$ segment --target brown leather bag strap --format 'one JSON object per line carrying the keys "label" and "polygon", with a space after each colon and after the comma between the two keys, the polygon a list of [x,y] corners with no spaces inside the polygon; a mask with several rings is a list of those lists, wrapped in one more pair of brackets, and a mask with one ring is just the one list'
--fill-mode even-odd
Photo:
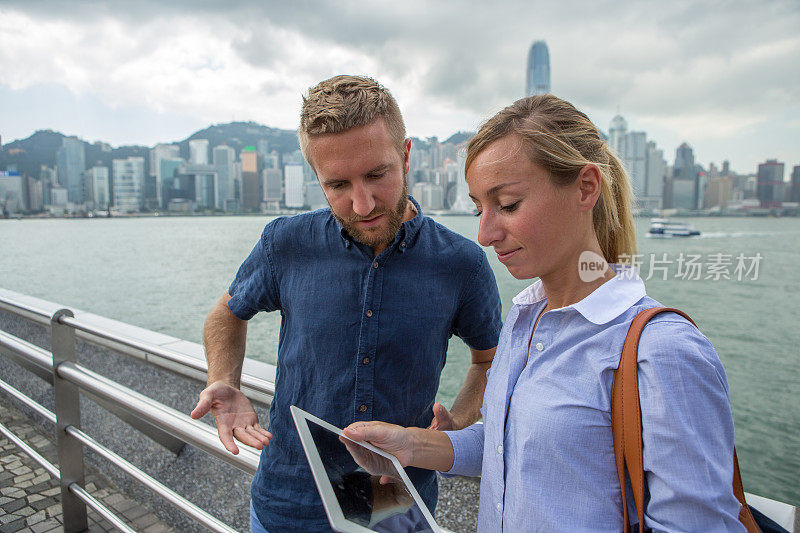
{"label": "brown leather bag strap", "polygon": [[[612,428],[616,466],[621,489],[624,522],[623,531],[627,532],[629,528],[625,474],[627,468],[639,521],[639,532],[644,533],[644,476],[642,452],[642,436],[641,413],[638,385],[638,346],[640,337],[645,326],[655,315],[665,312],[677,313],[696,326],[690,317],[681,311],[673,308],[657,307],[644,310],[637,314],[630,326],[623,348],[619,365],[614,374],[612,389]],[[742,507],[739,518],[750,533],[758,533],[759,530],[745,501],[736,455],[734,450],[734,476],[732,481],[735,494]]]}

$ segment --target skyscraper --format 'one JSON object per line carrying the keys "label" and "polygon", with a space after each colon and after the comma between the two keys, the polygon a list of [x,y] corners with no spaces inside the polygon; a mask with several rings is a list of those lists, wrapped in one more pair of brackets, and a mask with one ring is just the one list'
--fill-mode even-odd
{"label": "skyscraper", "polygon": [[144,173],[144,158],[131,156],[126,159],[116,159],[112,160],[113,179],[113,197],[114,205],[120,212],[138,212],[141,207],[143,199]]}
{"label": "skyscraper", "polygon": [[224,209],[227,201],[234,198],[234,193],[233,180],[235,157],[235,151],[232,147],[225,145],[218,145],[212,149],[213,163],[218,176],[217,202],[216,207],[220,209]]}
{"label": "skyscraper", "polygon": [[196,164],[208,164],[208,153],[209,141],[206,139],[189,140],[190,154],[189,162]]}
{"label": "skyscraper", "polygon": [[757,197],[760,202],[761,207],[767,208],[780,206],[783,200],[784,194],[784,163],[778,161],[774,159],[770,159],[758,165],[757,182]]}
{"label": "skyscraper", "polygon": [[608,144],[614,151],[620,160],[624,160],[626,156],[627,126],[626,120],[620,115],[616,115],[612,120],[609,130],[609,135]]}
{"label": "skyscraper", "polygon": [[529,51],[527,63],[526,78],[526,96],[547,94],[551,92],[550,77],[550,70],[549,51],[547,45],[544,41],[536,41],[532,45]]}
{"label": "skyscraper", "polygon": [[674,164],[672,180],[669,184],[671,203],[665,207],[689,210],[694,210],[699,208],[700,195],[699,192],[699,175],[696,168],[693,150],[688,144],[684,142],[676,149],[676,156]]}
{"label": "skyscraper", "polygon": [[65,137],[62,142],[62,146],[57,150],[57,169],[58,183],[67,190],[68,200],[77,204],[83,203],[85,195],[84,187],[83,174],[86,168],[84,142],[74,137]]}
{"label": "skyscraper", "polygon": [[240,156],[242,167],[242,208],[250,210],[259,209],[262,199],[260,188],[258,166],[258,154],[254,147],[250,146],[242,149]]}
{"label": "skyscraper", "polygon": [[156,198],[156,203],[158,207],[163,207],[166,203],[163,197],[164,186],[163,181],[164,177],[161,174],[161,161],[164,159],[175,159],[180,157],[180,146],[173,144],[157,144],[150,152],[150,175],[155,176]]}

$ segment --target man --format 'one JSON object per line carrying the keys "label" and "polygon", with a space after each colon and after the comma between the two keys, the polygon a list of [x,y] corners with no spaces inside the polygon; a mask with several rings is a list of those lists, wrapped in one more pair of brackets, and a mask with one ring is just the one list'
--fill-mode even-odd
{"label": "man", "polygon": [[[330,529],[288,409],[293,404],[341,427],[360,420],[381,420],[403,425],[445,429],[466,427],[478,418],[486,379],[501,328],[499,294],[484,252],[475,244],[423,216],[418,204],[407,195],[410,147],[397,103],[388,91],[370,78],[338,75],[311,88],[302,108],[299,135],[301,150],[315,172],[331,208],[271,221],[225,294],[213,308],[205,323],[204,340],[209,369],[208,384],[191,416],[197,419],[211,410],[222,442],[231,453],[239,453],[233,439],[264,450],[251,490],[251,526],[254,531],[324,531]],[[269,433],[261,427],[249,402],[239,390],[247,321],[259,311],[281,310],[282,318],[277,365],[276,392],[270,408]],[[472,366],[450,412],[434,401],[450,335],[459,335],[472,350]],[[433,511],[437,497],[435,473],[412,469],[409,474],[426,503]]]}

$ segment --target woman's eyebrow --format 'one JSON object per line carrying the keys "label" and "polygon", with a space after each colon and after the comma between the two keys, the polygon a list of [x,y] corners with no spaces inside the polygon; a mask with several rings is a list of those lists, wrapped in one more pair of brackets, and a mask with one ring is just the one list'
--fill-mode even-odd
{"label": "woman's eyebrow", "polygon": [[495,194],[505,187],[515,185],[521,183],[518,181],[514,181],[516,182],[508,182],[499,184],[491,188],[487,191],[487,195],[491,196]]}

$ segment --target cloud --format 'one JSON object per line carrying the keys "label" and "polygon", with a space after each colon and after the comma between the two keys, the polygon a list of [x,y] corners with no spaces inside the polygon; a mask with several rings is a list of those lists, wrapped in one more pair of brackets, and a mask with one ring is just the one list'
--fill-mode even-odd
{"label": "cloud", "polygon": [[481,119],[522,95],[526,55],[532,40],[545,39],[550,49],[553,91],[591,113],[606,114],[619,107],[623,114],[684,135],[730,138],[782,112],[795,112],[800,95],[800,37],[800,5],[795,1],[662,2],[654,0],[630,3],[607,0],[560,2],[511,0],[498,4],[473,0],[459,3],[381,0],[367,4],[353,0],[309,2],[217,2],[192,0],[120,2],[81,1],[73,2],[6,0],[0,6],[0,84],[16,89],[40,83],[60,83],[79,95],[92,94],[109,106],[144,105],[163,112],[174,110],[220,122],[236,115],[292,129],[296,124],[301,92],[322,79],[341,72],[372,74],[393,91],[407,116],[411,132],[444,135],[457,129],[474,128]]}

